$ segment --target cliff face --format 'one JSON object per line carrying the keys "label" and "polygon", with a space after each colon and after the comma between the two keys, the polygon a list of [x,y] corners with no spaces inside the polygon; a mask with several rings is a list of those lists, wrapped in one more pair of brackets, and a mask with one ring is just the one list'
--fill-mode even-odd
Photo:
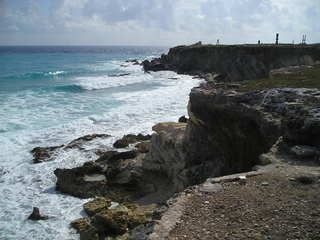
{"label": "cliff face", "polygon": [[177,192],[190,185],[199,183],[210,177],[225,175],[240,172],[250,171],[253,166],[260,163],[259,156],[269,151],[273,144],[282,136],[282,144],[290,151],[297,153],[296,149],[307,147],[313,157],[319,152],[320,120],[319,116],[320,94],[319,90],[285,88],[243,93],[228,89],[219,89],[202,86],[198,88],[194,88],[190,94],[189,111],[190,118],[186,126],[175,123],[168,123],[158,124],[154,129],[157,133],[153,135],[150,151],[143,164],[145,169],[162,172],[170,179]]}
{"label": "cliff face", "polygon": [[316,61],[320,61],[320,49],[319,45],[301,46],[281,45],[277,46],[267,45],[244,45],[224,46],[202,45],[194,46],[181,46],[170,49],[168,55],[162,55],[161,58],[152,60],[151,62],[147,61],[143,63],[144,69],[147,71],[172,70],[181,73],[189,73],[193,74],[204,73],[210,73],[215,74],[216,79],[222,81],[237,81],[248,80],[267,77],[272,69],[296,65],[313,65]]}

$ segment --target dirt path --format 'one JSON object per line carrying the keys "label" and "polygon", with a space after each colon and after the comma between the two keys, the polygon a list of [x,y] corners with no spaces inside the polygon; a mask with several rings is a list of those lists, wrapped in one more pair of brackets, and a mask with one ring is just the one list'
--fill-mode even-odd
{"label": "dirt path", "polygon": [[223,190],[216,193],[206,193],[199,191],[194,191],[185,205],[184,211],[180,220],[174,229],[170,232],[169,239],[173,240],[188,239],[211,239],[270,239],[274,240],[291,239],[301,239],[320,240],[320,166],[311,166],[297,165],[296,163],[280,162],[272,165],[272,170],[261,175],[247,178],[245,185],[238,182],[232,182],[222,183]]}

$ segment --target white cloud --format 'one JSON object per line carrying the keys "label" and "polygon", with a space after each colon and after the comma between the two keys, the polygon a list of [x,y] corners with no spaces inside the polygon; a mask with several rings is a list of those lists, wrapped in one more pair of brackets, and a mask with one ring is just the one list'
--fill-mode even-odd
{"label": "white cloud", "polygon": [[227,0],[108,0],[58,0],[54,1],[46,0],[40,1],[30,0],[26,1],[20,0],[0,0],[0,44],[120,44],[172,45],[182,43],[189,43],[200,40],[207,42],[215,42],[218,37],[224,43],[247,42],[255,42],[259,39],[264,42],[274,41],[274,32],[279,32],[281,41],[300,40],[301,35],[305,33],[312,42],[320,42],[320,28],[318,24],[320,20],[320,0]]}

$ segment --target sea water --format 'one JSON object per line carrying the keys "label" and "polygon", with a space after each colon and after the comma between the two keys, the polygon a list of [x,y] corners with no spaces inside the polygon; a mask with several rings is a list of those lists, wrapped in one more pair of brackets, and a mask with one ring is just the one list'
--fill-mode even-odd
{"label": "sea water", "polygon": [[[59,152],[53,161],[34,165],[30,150],[38,146],[53,146],[66,143],[83,135],[95,133],[105,133],[113,136],[109,138],[94,140],[85,146],[86,150],[98,148],[110,149],[114,140],[128,133],[151,133],[151,128],[155,123],[163,121],[177,121],[178,117],[187,113],[188,96],[191,88],[199,84],[199,81],[189,76],[176,74],[169,71],[145,73],[141,66],[125,61],[129,59],[149,59],[166,52],[167,48],[151,47],[0,47],[0,239],[60,239],[79,239],[79,237],[69,225],[72,220],[83,216],[82,204],[89,200],[75,198],[55,191],[56,178],[52,172],[57,168],[71,168],[98,157],[91,151],[81,151],[74,149]],[[50,220],[34,222],[26,219],[34,206],[39,207],[42,213],[50,216]]]}

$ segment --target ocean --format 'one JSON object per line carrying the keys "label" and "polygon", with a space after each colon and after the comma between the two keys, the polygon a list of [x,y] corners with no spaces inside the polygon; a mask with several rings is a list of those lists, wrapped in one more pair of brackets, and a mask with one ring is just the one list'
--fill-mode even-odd
{"label": "ocean", "polygon": [[[97,158],[92,149],[101,148],[109,150],[116,139],[127,133],[151,133],[151,127],[158,122],[167,121],[176,121],[182,115],[187,114],[188,95],[192,87],[198,85],[200,80],[194,79],[190,76],[180,75],[169,71],[145,73],[141,66],[125,61],[129,59],[143,60],[159,56],[167,51],[166,47],[64,47],[42,46],[40,47],[0,47],[0,210],[0,240],[35,239],[79,239],[79,235],[69,226],[71,221],[83,215],[82,204],[89,200],[75,198],[55,191],[55,178],[53,171],[57,168],[71,168]],[[109,133],[112,137],[104,139],[98,139],[87,144],[84,151],[73,149],[58,152],[54,161],[34,165],[30,150],[38,146],[53,146],[67,143],[75,138],[92,133]],[[42,213],[50,216],[50,220],[34,222],[26,219],[34,206],[39,207]]]}

